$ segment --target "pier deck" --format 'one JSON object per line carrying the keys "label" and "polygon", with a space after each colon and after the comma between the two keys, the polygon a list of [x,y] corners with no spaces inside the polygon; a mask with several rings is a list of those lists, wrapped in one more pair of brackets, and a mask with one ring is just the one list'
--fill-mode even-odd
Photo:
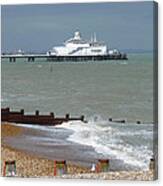
{"label": "pier deck", "polygon": [[46,54],[21,54],[23,55],[15,54],[2,54],[1,57],[1,59],[7,59],[11,62],[16,62],[17,59],[23,59],[28,62],[33,62],[37,59],[44,59],[48,61],[56,62],[75,61],[94,61],[111,60],[126,60],[128,59],[126,54],[112,55],[106,55],[100,56],[102,55],[90,56],[52,56],[52,55],[50,56]]}

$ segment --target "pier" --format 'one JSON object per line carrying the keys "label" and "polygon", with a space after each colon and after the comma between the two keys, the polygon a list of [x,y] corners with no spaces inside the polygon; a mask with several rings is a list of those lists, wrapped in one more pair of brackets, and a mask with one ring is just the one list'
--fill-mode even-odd
{"label": "pier", "polygon": [[10,63],[11,62],[16,62],[17,59],[23,59],[25,61],[29,62],[33,62],[37,59],[43,59],[44,57],[46,60],[48,56],[45,54],[2,54],[1,57],[1,59],[8,59]]}
{"label": "pier", "polygon": [[43,54],[2,54],[1,57],[1,59],[6,59],[10,62],[16,62],[18,58],[19,59],[22,59],[27,62],[33,62],[37,59],[45,59],[46,61],[55,62],[67,62],[72,61],[76,62],[81,61],[96,61],[113,60],[126,60],[128,59],[126,54],[110,55],[111,54],[103,55],[98,55],[90,56],[92,55],[86,56],[59,56]]}

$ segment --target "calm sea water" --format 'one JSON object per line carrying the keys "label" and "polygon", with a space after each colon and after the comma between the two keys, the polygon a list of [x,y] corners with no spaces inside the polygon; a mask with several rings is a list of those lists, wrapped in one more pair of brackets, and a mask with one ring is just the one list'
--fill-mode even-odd
{"label": "calm sea water", "polygon": [[[87,125],[81,122],[71,122],[58,126],[61,131],[67,133],[66,142],[72,144],[79,144],[92,147],[97,154],[91,157],[97,157],[99,153],[106,158],[113,157],[120,160],[126,165],[144,169],[148,167],[149,160],[152,155],[153,135],[153,63],[151,54],[129,54],[129,61],[115,61],[71,63],[52,63],[44,61],[37,61],[33,63],[24,62],[20,60],[15,63],[10,63],[4,60],[1,65],[2,71],[2,107],[9,107],[12,109],[17,110],[24,108],[26,112],[31,113],[38,109],[43,113],[47,113],[52,111],[59,116],[69,113],[74,116],[78,116],[84,114],[89,122]],[[108,117],[127,119],[127,125],[117,124],[108,122]],[[57,140],[61,140],[64,145],[66,139],[60,136],[52,136],[53,143]],[[148,124],[139,125],[135,124],[136,120],[140,120]],[[76,155],[81,155],[82,149],[78,149]],[[90,156],[90,151],[84,153],[84,157]],[[41,139],[46,143],[50,143],[47,139],[45,140]]]}
{"label": "calm sea water", "polygon": [[58,115],[62,115],[66,113],[70,113],[73,115],[78,115],[83,114],[89,117],[94,115],[98,115],[105,118],[111,117],[120,118],[125,118],[129,120],[134,121],[138,119],[144,121],[153,121],[153,68],[152,55],[148,54],[141,54],[137,55],[130,55],[128,61],[115,61],[80,63],[55,63],[41,62],[29,63],[21,61],[14,63],[2,62],[2,107],[8,106],[14,109],[19,109],[24,108],[26,112],[34,112],[36,108],[43,112],[48,112],[53,111]]}

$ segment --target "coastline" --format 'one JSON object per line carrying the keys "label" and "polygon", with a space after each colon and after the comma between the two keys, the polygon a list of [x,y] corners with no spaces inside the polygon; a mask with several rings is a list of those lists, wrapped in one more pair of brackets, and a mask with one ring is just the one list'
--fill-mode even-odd
{"label": "coastline", "polygon": [[[15,160],[17,165],[17,176],[20,177],[53,177],[54,175],[54,161],[26,152],[25,151],[16,149],[12,147],[7,144],[5,144],[4,139],[8,137],[14,136],[18,136],[23,135],[24,132],[27,131],[32,133],[33,131],[34,130],[24,128],[19,126],[16,126],[6,122],[2,122],[4,123],[1,123],[1,132],[2,136],[1,153],[1,160],[2,158],[1,165],[1,175],[4,175],[3,170],[5,160],[6,161],[11,161]],[[67,163],[67,170],[68,174],[89,172],[89,169],[85,167],[80,166]]]}
{"label": "coastline", "polygon": [[[6,144],[5,145],[4,139],[8,137],[14,136],[18,136],[23,135],[26,129],[22,127],[16,126],[9,123],[3,122],[1,125],[2,142],[1,153],[1,159],[2,157],[1,166],[1,173],[4,177],[4,171],[3,169],[5,160],[6,161],[11,161],[15,160],[16,162],[17,173],[16,176],[19,177],[54,177],[54,166],[54,161],[31,154],[21,150],[16,149]],[[100,173],[91,173],[90,169],[86,167],[83,167],[80,165],[67,162],[67,174],[66,174],[60,176],[56,176],[55,178],[61,178],[88,179],[96,179],[117,180],[154,180],[154,172],[153,170],[145,171],[119,171]],[[32,130],[28,129],[29,131],[27,132],[32,132]]]}

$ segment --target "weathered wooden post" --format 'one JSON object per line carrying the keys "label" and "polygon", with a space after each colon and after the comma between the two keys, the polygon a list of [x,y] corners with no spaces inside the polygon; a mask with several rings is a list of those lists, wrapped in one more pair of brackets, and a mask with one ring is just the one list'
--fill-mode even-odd
{"label": "weathered wooden post", "polygon": [[52,112],[50,112],[50,116],[54,118],[54,113]]}
{"label": "weathered wooden post", "polygon": [[10,108],[8,107],[5,109],[8,114],[10,112]]}
{"label": "weathered wooden post", "polygon": [[60,176],[67,173],[67,165],[65,160],[61,161],[54,161],[54,176],[60,175]]}
{"label": "weathered wooden post", "polygon": [[112,118],[109,118],[109,121],[112,121]]}
{"label": "weathered wooden post", "polygon": [[121,120],[121,123],[125,123],[126,121],[125,120]]}
{"label": "weathered wooden post", "polygon": [[36,110],[35,113],[36,116],[39,116],[39,110]]}
{"label": "weathered wooden post", "polygon": [[57,173],[56,160],[55,162],[54,160],[54,176],[58,175],[57,174]]}
{"label": "weathered wooden post", "polygon": [[96,165],[96,170],[97,174],[99,172],[107,172],[109,169],[109,159],[99,159],[97,164]]}
{"label": "weathered wooden post", "polygon": [[68,121],[70,119],[70,115],[67,113],[65,116],[66,120]]}
{"label": "weathered wooden post", "polygon": [[5,161],[4,169],[3,172],[3,176],[12,177],[16,176],[16,161]]}
{"label": "weathered wooden post", "polygon": [[85,122],[84,121],[84,115],[81,115],[81,121]]}
{"label": "weathered wooden post", "polygon": [[150,159],[149,169],[152,170],[155,168],[155,159],[153,158]]}
{"label": "weathered wooden post", "polygon": [[24,114],[24,109],[21,109],[20,112],[23,116]]}

